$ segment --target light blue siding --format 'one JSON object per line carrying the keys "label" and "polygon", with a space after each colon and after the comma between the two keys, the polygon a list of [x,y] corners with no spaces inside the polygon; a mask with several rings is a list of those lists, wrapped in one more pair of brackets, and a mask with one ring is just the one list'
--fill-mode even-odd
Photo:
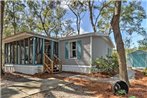
{"label": "light blue siding", "polygon": [[133,67],[147,67],[147,52],[142,51],[138,50],[139,51],[136,51],[132,53],[128,54],[128,60],[129,64]]}

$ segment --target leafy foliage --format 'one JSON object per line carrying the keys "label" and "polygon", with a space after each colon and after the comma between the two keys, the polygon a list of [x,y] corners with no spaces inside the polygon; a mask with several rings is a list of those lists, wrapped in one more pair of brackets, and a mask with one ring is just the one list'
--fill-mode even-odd
{"label": "leafy foliage", "polygon": [[143,72],[147,77],[147,69],[146,67],[143,71]]}
{"label": "leafy foliage", "polygon": [[77,24],[76,28],[79,35],[80,33],[81,21],[85,14],[85,12],[87,9],[85,5],[85,1],[75,0],[71,0],[69,4],[68,5],[69,8],[74,15],[75,15],[76,19],[76,26]]}
{"label": "leafy foliage", "polygon": [[118,73],[118,65],[119,67],[117,57],[115,54],[111,56],[107,56],[106,58],[100,57],[102,58],[98,58],[94,61],[93,65],[96,65],[96,69],[97,69],[103,72],[110,74],[114,74]]}
{"label": "leafy foliage", "polygon": [[[120,17],[120,28],[122,33],[126,33],[130,35],[132,35],[132,33],[143,34],[145,33],[145,31],[143,27],[141,26],[141,22],[146,18],[146,14],[145,11],[141,5],[141,1],[129,1],[127,2],[123,2],[122,11]],[[101,29],[106,28],[105,30],[111,29],[111,25],[110,27],[109,24],[112,18],[112,15],[114,11],[114,1],[107,1],[109,2],[104,1],[104,4],[105,6],[101,12],[101,17],[99,17],[98,24],[98,26],[99,30],[103,30]],[[105,21],[102,20],[106,19],[105,20]]]}
{"label": "leafy foliage", "polygon": [[131,34],[137,32],[135,33],[144,34],[145,32],[145,31],[143,27],[141,25],[142,20],[146,18],[146,14],[145,11],[141,5],[141,1],[133,1],[131,2],[127,2],[123,3],[122,9],[122,13],[121,22],[120,21],[121,25],[121,30],[123,30],[123,32],[126,32],[131,35]]}
{"label": "leafy foliage", "polygon": [[[83,18],[88,11],[88,2],[90,2],[92,9],[92,17],[93,23],[96,29],[96,32],[107,32],[111,31],[111,27],[110,23],[114,9],[114,2],[112,1],[103,0],[101,1],[85,0],[79,1],[81,0],[68,0],[68,3],[65,4],[70,8],[68,9],[64,9],[61,1],[59,0],[56,1],[52,0],[37,0],[33,1],[27,0],[14,0],[12,1],[6,0],[5,14],[4,25],[4,31],[6,36],[13,34],[16,32],[28,31],[45,33],[46,35],[50,36],[54,35],[55,36],[65,34],[63,35],[69,34],[72,32],[78,31],[80,33],[81,22]],[[122,31],[130,35],[135,32],[136,32],[143,35],[145,33],[144,29],[141,25],[142,20],[146,18],[146,15],[144,10],[142,6],[141,5],[141,1],[124,1],[123,3],[121,16],[120,25],[121,31]],[[71,19],[66,19],[66,14],[68,17],[69,13],[68,15],[69,10],[71,14],[72,11],[74,13],[73,14],[76,18],[76,22]],[[76,23],[76,29],[71,26],[73,22]],[[66,0],[63,2],[67,2]],[[70,21],[72,22],[67,22]],[[132,41],[127,41],[130,42]]]}
{"label": "leafy foliage", "polygon": [[4,32],[7,32],[5,33],[7,34],[3,33],[5,34],[3,35],[11,35],[12,31],[13,33],[14,34],[19,31],[21,31],[22,28],[20,27],[22,24],[21,19],[22,21],[22,17],[24,14],[24,10],[22,10],[26,7],[25,6],[22,2],[22,1],[17,0],[9,1],[9,0],[5,2],[5,10],[4,25]]}
{"label": "leafy foliage", "polygon": [[[47,33],[45,34],[49,36],[53,35],[56,36],[60,33],[58,32],[62,32],[63,17],[66,13],[66,10],[61,7],[60,5],[60,1],[57,1],[55,2],[51,0],[52,1],[44,0],[40,1],[40,0],[31,1],[29,0],[25,0],[21,1],[17,0],[12,0],[14,1],[6,1],[5,16],[5,22],[4,26],[5,30],[5,36],[8,36],[15,33],[18,32],[29,31],[34,32],[38,32]],[[12,33],[13,31],[14,33]]]}
{"label": "leafy foliage", "polygon": [[118,90],[117,93],[117,95],[126,95],[126,91],[124,90]]}
{"label": "leafy foliage", "polygon": [[36,1],[27,1],[28,7],[29,5],[30,13],[32,13],[32,16],[35,16],[33,17],[37,19],[40,20],[35,22],[37,22],[36,27],[40,28],[38,29],[42,31],[43,30],[46,35],[51,36],[51,33],[55,33],[53,34],[58,35],[59,31],[61,31],[62,27],[61,29],[62,22],[61,21],[66,12],[67,11],[63,9],[60,5],[56,5],[56,6],[55,8],[53,4],[56,2],[50,1],[40,1],[42,2]]}
{"label": "leafy foliage", "polygon": [[139,41],[138,40],[139,45],[139,49],[142,50],[146,50],[147,52],[147,32],[145,36],[144,34],[144,39]]}

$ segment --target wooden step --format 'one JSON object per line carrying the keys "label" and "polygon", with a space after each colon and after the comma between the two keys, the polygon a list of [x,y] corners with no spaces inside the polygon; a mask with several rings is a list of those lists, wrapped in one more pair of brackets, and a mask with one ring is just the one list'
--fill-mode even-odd
{"label": "wooden step", "polygon": [[56,67],[54,67],[53,70],[53,72],[59,72],[60,70]]}
{"label": "wooden step", "polygon": [[44,53],[44,63],[43,61],[44,66],[44,70],[49,73],[58,73],[62,72],[62,64],[60,63],[62,63],[60,59],[56,56],[55,55],[53,60],[46,54],[48,53]]}

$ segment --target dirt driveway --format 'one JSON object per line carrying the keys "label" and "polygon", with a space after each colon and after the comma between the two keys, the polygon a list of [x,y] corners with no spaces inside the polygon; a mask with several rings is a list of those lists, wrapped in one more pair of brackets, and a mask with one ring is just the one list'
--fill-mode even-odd
{"label": "dirt driveway", "polygon": [[[11,74],[6,74],[5,78],[4,76],[1,83],[1,98],[72,98],[95,98],[93,94],[94,94],[94,91],[90,91],[85,88],[81,85],[76,85],[72,82],[61,80],[62,77],[59,76],[62,74],[58,75],[57,73],[54,77],[52,75],[50,78],[44,79],[36,78],[20,74],[15,73]],[[61,76],[67,77],[71,76],[71,74],[65,74]],[[60,77],[60,79],[56,79],[58,78]],[[55,76],[56,78],[54,78]]]}
{"label": "dirt driveway", "polygon": [[[111,84],[107,81],[110,79],[106,78],[102,78],[104,79],[109,79],[105,81],[98,81],[90,79],[91,77],[89,79],[85,79],[87,78],[87,75],[82,75],[69,73],[65,73],[53,75],[49,75],[47,74],[30,76],[26,75],[14,74],[10,74],[3,78],[2,81],[2,98],[47,98],[128,98],[132,96],[137,96],[132,98],[146,98],[147,92],[147,76],[143,75],[141,72],[137,71],[136,70],[135,79],[131,82],[130,93],[126,96],[117,96],[113,95],[111,88]],[[7,81],[9,85],[5,85],[5,82]]]}

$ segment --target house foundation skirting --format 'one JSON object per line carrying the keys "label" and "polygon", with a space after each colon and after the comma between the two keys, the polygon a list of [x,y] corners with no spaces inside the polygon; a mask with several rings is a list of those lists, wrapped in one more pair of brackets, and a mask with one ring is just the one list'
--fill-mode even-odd
{"label": "house foundation skirting", "polygon": [[74,72],[85,73],[91,73],[91,70],[92,66],[82,65],[62,65],[62,71]]}
{"label": "house foundation skirting", "polygon": [[[26,74],[32,74],[39,73],[43,72],[43,66],[41,65],[24,65],[10,64],[5,64],[4,68],[5,72],[18,72]],[[85,73],[91,73],[91,69],[92,67],[91,66],[83,65],[62,65],[62,71],[72,72]]]}
{"label": "house foundation skirting", "polygon": [[39,73],[43,72],[43,66],[39,65],[23,65],[9,64],[5,64],[4,70],[6,71],[4,72],[18,72],[26,74],[32,74]]}
{"label": "house foundation skirting", "polygon": [[138,69],[142,69],[142,70],[146,68],[147,67],[132,67],[132,69],[137,70]]}

